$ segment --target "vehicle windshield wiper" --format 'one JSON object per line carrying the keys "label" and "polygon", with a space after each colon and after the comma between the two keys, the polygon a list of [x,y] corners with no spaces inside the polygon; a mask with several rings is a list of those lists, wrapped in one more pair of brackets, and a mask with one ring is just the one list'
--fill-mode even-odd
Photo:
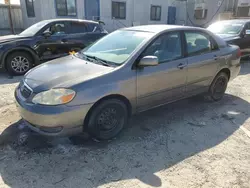
{"label": "vehicle windshield wiper", "polygon": [[114,65],[109,62],[105,60],[99,58],[95,56],[87,55],[83,53],[81,53],[84,57],[85,55],[86,60],[93,62],[93,59],[96,63],[101,64],[105,66],[112,66]]}
{"label": "vehicle windshield wiper", "polygon": [[73,55],[80,57],[78,56],[83,56],[80,58],[84,58],[84,59],[92,62],[93,59],[92,56],[86,55],[84,53],[80,52]]}

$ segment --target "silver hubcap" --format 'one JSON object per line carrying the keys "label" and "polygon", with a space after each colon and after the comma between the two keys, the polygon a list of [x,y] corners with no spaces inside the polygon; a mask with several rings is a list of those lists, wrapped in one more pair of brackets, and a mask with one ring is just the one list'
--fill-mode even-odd
{"label": "silver hubcap", "polygon": [[29,63],[28,59],[24,58],[26,57],[20,56],[18,56],[14,58],[11,62],[11,66],[14,71],[20,73],[27,72],[25,71],[29,70]]}

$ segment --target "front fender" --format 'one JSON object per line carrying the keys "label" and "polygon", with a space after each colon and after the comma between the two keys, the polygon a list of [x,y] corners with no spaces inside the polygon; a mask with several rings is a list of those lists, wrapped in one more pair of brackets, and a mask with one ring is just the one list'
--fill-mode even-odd
{"label": "front fender", "polygon": [[36,64],[36,66],[39,62],[39,58],[35,51],[28,47],[24,46],[18,46],[20,47],[11,48],[6,51],[5,51],[3,55],[0,63],[0,67],[6,68],[5,67],[5,63],[7,56],[11,53],[15,51],[25,51],[31,54],[31,55],[34,60],[34,64]]}
{"label": "front fender", "polygon": [[110,96],[118,95],[126,98],[130,103],[133,109],[136,105],[136,80],[132,76],[131,79],[118,82],[116,82],[100,85],[95,85],[95,84],[91,87],[90,87],[86,85],[85,90],[83,86],[83,88],[79,89],[78,90],[73,88],[77,93],[74,100],[68,105],[74,105],[91,104],[95,103],[103,98]]}

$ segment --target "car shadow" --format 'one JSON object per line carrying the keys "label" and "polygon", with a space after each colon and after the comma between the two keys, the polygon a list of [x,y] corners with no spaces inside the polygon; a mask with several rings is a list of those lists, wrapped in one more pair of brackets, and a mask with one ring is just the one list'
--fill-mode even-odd
{"label": "car shadow", "polygon": [[241,61],[241,68],[240,75],[245,75],[250,73],[250,65],[249,67],[250,61],[249,60],[247,61]]}
{"label": "car shadow", "polygon": [[[0,136],[1,149],[0,156],[0,171],[3,181],[11,187],[95,187],[121,180],[136,179],[150,186],[159,187],[162,185],[162,180],[157,176],[156,172],[163,171],[184,160],[190,157],[213,147],[221,143],[233,134],[246,121],[249,116],[249,103],[241,98],[227,94],[222,101],[214,103],[208,103],[203,101],[198,97],[187,99],[134,116],[131,120],[129,125],[119,137],[109,142],[100,142],[89,139],[84,139],[81,143],[75,141],[72,143],[68,138],[46,138],[38,135],[28,130],[24,125],[22,120],[9,126]],[[25,142],[24,146],[19,145]]]}

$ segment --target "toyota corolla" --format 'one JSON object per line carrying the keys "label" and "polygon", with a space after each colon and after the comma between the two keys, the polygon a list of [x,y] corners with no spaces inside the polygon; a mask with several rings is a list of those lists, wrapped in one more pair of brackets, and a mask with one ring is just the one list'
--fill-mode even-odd
{"label": "toyota corolla", "polygon": [[106,36],[87,48],[75,54],[62,58],[54,60],[36,67],[27,73],[15,91],[15,96],[19,112],[30,128],[35,131],[44,135],[57,136],[77,134],[86,131],[91,135],[99,139],[111,139],[121,132],[126,125],[130,115],[178,100],[200,94],[204,94],[209,99],[215,101],[222,99],[227,87],[228,82],[236,77],[240,70],[240,51],[237,46],[229,45],[220,38],[205,29],[181,26],[159,25],[151,25],[120,29]]}

